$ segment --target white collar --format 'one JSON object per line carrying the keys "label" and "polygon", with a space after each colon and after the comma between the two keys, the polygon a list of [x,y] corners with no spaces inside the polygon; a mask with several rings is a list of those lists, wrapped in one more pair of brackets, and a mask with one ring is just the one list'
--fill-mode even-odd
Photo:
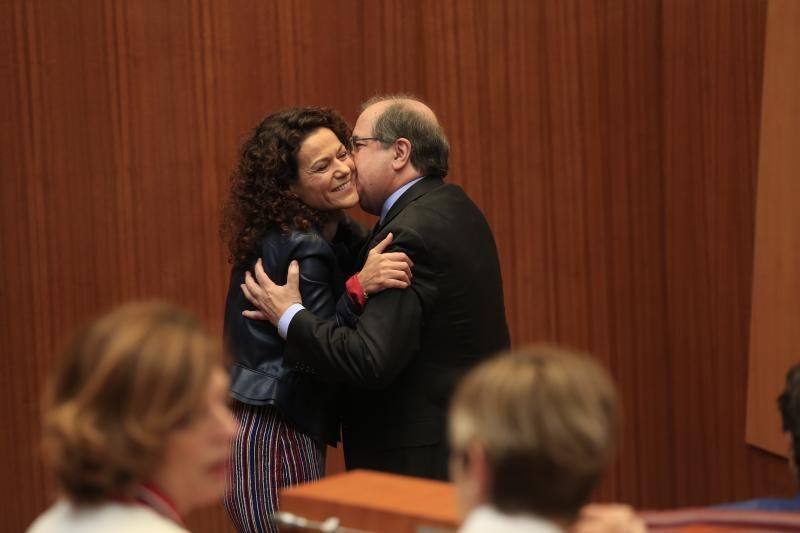
{"label": "white collar", "polygon": [[493,507],[486,505],[482,505],[471,511],[461,526],[458,533],[484,533],[488,532],[499,533],[561,533],[563,530],[553,522],[531,514],[510,515],[502,513]]}

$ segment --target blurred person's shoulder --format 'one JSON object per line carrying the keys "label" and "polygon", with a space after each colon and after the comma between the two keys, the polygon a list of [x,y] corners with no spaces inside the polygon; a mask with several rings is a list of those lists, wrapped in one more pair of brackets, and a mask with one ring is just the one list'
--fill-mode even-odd
{"label": "blurred person's shoulder", "polygon": [[751,511],[795,512],[794,513],[800,512],[800,492],[793,499],[776,498],[761,498],[718,505],[717,508],[721,509]]}
{"label": "blurred person's shoulder", "polygon": [[161,516],[151,509],[141,505],[110,502],[94,506],[76,506],[65,500],[59,500],[35,520],[28,529],[26,533],[98,533],[112,531],[120,533],[131,533],[145,531],[152,533],[188,533],[188,530]]}
{"label": "blurred person's shoulder", "polygon": [[499,533],[558,533],[562,531],[558,526],[542,518],[529,514],[508,515],[500,512],[496,509],[488,505],[481,505],[469,513],[461,527],[457,533],[484,533],[488,532]]}

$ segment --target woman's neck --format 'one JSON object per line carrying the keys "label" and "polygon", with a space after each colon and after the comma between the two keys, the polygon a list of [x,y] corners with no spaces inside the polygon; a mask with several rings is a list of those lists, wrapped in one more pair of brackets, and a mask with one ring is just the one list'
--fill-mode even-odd
{"label": "woman's neck", "polygon": [[323,238],[327,241],[332,241],[337,231],[338,227],[338,221],[334,220],[326,223],[322,225],[321,230]]}

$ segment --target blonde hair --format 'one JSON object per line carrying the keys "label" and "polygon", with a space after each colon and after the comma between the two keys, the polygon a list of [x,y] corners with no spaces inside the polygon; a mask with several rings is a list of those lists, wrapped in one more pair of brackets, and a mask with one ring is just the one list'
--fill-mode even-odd
{"label": "blonde hair", "polygon": [[596,361],[585,355],[554,346],[538,345],[503,354],[489,360],[470,372],[457,389],[451,406],[449,427],[451,446],[456,453],[463,452],[471,442],[477,442],[486,453],[492,480],[489,492],[491,503],[504,512],[531,512],[544,516],[572,519],[588,497],[605,469],[612,452],[616,422],[616,393],[608,374]]}
{"label": "blonde hair", "polygon": [[88,503],[129,495],[135,485],[147,480],[159,460],[168,433],[186,423],[198,404],[221,353],[220,345],[211,339],[192,316],[168,304],[151,302],[128,304],[99,318],[80,333],[66,350],[46,392],[43,431],[43,445],[46,458],[64,492],[75,502]]}

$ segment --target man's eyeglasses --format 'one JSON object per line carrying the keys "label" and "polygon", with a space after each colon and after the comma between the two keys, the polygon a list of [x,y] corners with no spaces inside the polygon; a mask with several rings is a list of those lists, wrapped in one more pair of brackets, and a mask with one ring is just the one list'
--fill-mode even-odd
{"label": "man's eyeglasses", "polygon": [[358,152],[361,148],[365,146],[366,141],[370,141],[374,140],[386,144],[387,142],[386,140],[381,138],[375,137],[364,137],[352,136],[350,139],[350,145],[353,152]]}

